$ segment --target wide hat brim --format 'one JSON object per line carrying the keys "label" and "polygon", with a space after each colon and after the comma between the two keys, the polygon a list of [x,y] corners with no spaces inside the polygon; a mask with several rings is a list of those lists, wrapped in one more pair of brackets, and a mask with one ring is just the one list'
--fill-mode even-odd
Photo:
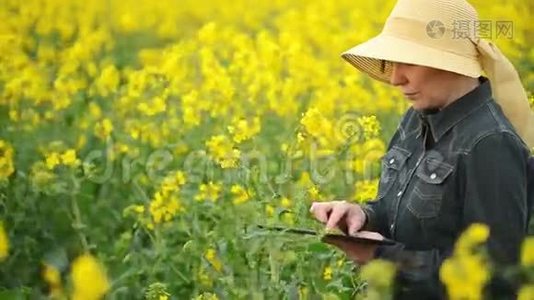
{"label": "wide hat brim", "polygon": [[373,78],[389,84],[392,70],[392,62],[404,63],[425,66],[456,73],[475,78],[479,77],[482,73],[481,67],[477,60],[460,54],[435,48],[410,40],[381,33],[375,37],[342,53],[340,56],[362,72],[366,73]]}

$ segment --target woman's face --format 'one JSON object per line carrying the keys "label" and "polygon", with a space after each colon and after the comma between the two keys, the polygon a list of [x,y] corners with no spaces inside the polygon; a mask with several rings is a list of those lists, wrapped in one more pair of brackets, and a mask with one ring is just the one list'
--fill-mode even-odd
{"label": "woman's face", "polygon": [[429,109],[441,108],[449,104],[452,93],[451,88],[454,82],[458,80],[458,75],[454,73],[428,67],[402,63],[393,62],[393,68],[390,83],[395,86],[399,87],[407,99],[411,101],[414,109],[419,111]]}

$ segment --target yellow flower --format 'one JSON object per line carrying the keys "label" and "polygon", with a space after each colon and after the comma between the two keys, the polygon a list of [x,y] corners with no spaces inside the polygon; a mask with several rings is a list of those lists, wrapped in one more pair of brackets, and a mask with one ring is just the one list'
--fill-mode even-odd
{"label": "yellow flower", "polygon": [[388,261],[378,259],[372,261],[364,266],[361,271],[362,279],[366,280],[372,288],[379,289],[383,289],[388,288],[392,286],[393,281],[396,271],[395,265]]}
{"label": "yellow flower", "polygon": [[267,216],[271,217],[273,216],[275,212],[275,208],[272,205],[268,204],[265,207],[265,211],[267,215]]}
{"label": "yellow flower", "polygon": [[289,212],[286,212],[282,214],[281,217],[282,222],[287,224],[289,225],[293,225],[295,222],[294,214]]}
{"label": "yellow flower", "polygon": [[219,300],[218,296],[215,294],[211,293],[207,292],[209,293],[203,293],[198,296],[194,298],[192,299],[194,300]]}
{"label": "yellow flower", "polygon": [[59,153],[55,152],[51,152],[46,156],[45,161],[46,165],[49,170],[53,170],[56,166],[60,164],[60,157]]}
{"label": "yellow flower", "polygon": [[234,197],[233,202],[233,204],[238,205],[246,202],[250,199],[250,195],[248,191],[244,188],[241,186],[237,184],[236,184],[231,187],[231,192]]}
{"label": "yellow flower", "polygon": [[158,190],[155,194],[149,205],[149,210],[155,224],[161,223],[168,222],[176,215],[184,210],[180,200],[175,194],[165,194]]}
{"label": "yellow flower", "polygon": [[166,101],[165,98],[161,97],[157,96],[159,97],[154,97],[151,101],[147,102],[142,102],[138,104],[137,109],[141,112],[148,116],[152,116],[165,111],[167,107]]}
{"label": "yellow flower", "polygon": [[204,257],[212,266],[217,272],[221,272],[222,270],[222,265],[221,261],[217,258],[217,254],[215,249],[211,248],[207,249],[204,255]]}
{"label": "yellow flower", "polygon": [[327,281],[330,281],[332,278],[333,271],[331,267],[329,266],[328,266],[324,268],[323,275],[323,279]]}
{"label": "yellow flower", "polygon": [[286,197],[282,197],[280,200],[280,203],[281,207],[286,208],[290,208],[291,206],[291,201],[290,199]]}
{"label": "yellow flower", "polygon": [[99,95],[105,97],[111,94],[116,91],[120,80],[120,74],[118,70],[113,65],[109,65],[104,68],[99,76],[96,81],[96,89]]}
{"label": "yellow flower", "polygon": [[94,132],[96,136],[103,140],[106,140],[110,135],[113,130],[113,125],[110,119],[106,118],[105,119],[95,125]]}
{"label": "yellow flower", "polygon": [[362,129],[363,129],[364,139],[365,140],[367,140],[375,138],[380,134],[381,128],[380,124],[377,119],[376,116],[372,115],[370,116],[365,116],[358,118],[358,122]]}
{"label": "yellow flower", "polygon": [[100,264],[96,258],[89,254],[83,254],[75,259],[71,267],[71,274],[74,291],[72,297],[75,300],[97,300],[102,298],[110,288],[110,286],[104,267]]}
{"label": "yellow flower", "polygon": [[198,271],[197,276],[197,281],[203,286],[210,287],[213,285],[213,281],[211,277],[210,277],[208,273],[204,268],[200,268]]}
{"label": "yellow flower", "polygon": [[251,122],[243,119],[235,119],[232,123],[232,125],[228,126],[228,130],[232,136],[234,142],[239,143],[247,140],[251,138],[255,135],[260,131],[260,119],[256,116]]}
{"label": "yellow flower", "polygon": [[489,229],[487,225],[478,223],[474,223],[467,228],[461,235],[456,243],[453,255],[444,261],[440,269],[440,279],[446,286],[449,298],[452,299],[481,299],[482,291],[483,287],[490,277],[489,265],[485,257],[475,251],[476,246],[486,241],[489,235]]}
{"label": "yellow flower", "polygon": [[221,190],[222,190],[222,186],[218,183],[214,183],[210,181],[206,184],[201,184],[199,189],[199,193],[195,196],[195,200],[199,201],[208,200],[212,200],[210,201],[215,202],[219,199]]}
{"label": "yellow flower", "polygon": [[297,183],[301,186],[303,187],[307,187],[314,186],[314,182],[312,181],[311,176],[308,171],[303,171],[301,174],[299,179]]}
{"label": "yellow flower", "polygon": [[59,298],[62,296],[63,292],[61,277],[59,270],[53,266],[49,264],[45,263],[43,267],[42,276],[45,282],[48,284],[50,293],[48,294],[52,298]]}
{"label": "yellow flower", "polygon": [[395,265],[391,262],[379,259],[372,261],[362,267],[361,272],[361,278],[368,283],[368,287],[365,299],[391,299],[393,283],[393,280],[396,273],[396,269]]}
{"label": "yellow flower", "polygon": [[166,285],[160,282],[154,282],[148,286],[146,290],[144,299],[149,300],[165,300],[169,299],[170,293],[168,293],[166,289]]}
{"label": "yellow flower", "polygon": [[65,165],[74,167],[80,164],[79,158],[78,160],[76,156],[76,152],[74,149],[70,149],[66,151],[60,156],[61,162]]}
{"label": "yellow flower", "polygon": [[470,253],[475,246],[482,243],[486,241],[489,236],[489,228],[487,225],[479,223],[474,223],[469,226],[462,234],[458,240],[455,246],[455,252],[462,254]]}
{"label": "yellow flower", "polygon": [[319,109],[313,107],[308,110],[303,116],[300,123],[303,126],[307,133],[314,137],[319,143],[322,146],[335,146],[333,136],[334,138],[333,124],[327,118],[323,116]]}
{"label": "yellow flower", "polygon": [[529,284],[531,285],[525,285],[520,288],[518,295],[518,300],[530,300],[534,299],[534,284]]}
{"label": "yellow flower", "polygon": [[42,274],[44,279],[49,285],[53,286],[57,286],[61,285],[61,277],[60,273],[57,268],[51,265],[45,263],[44,266]]}
{"label": "yellow flower", "polygon": [[359,203],[364,203],[368,201],[373,200],[376,198],[378,190],[378,179],[374,179],[376,180],[361,180],[357,181],[355,185],[355,189],[354,200]]}
{"label": "yellow flower", "polygon": [[223,168],[233,168],[237,167],[240,156],[240,152],[238,149],[234,149],[234,144],[230,141],[228,137],[223,135],[212,136],[212,138],[206,142],[209,152],[218,164]]}
{"label": "yellow flower", "polygon": [[454,256],[444,261],[440,270],[440,278],[446,284],[448,295],[450,299],[482,299],[482,290],[490,275],[489,273],[488,266],[484,259],[479,255],[460,255],[458,256]]}
{"label": "yellow flower", "polygon": [[100,107],[97,103],[91,102],[88,107],[89,113],[89,115],[96,119],[98,119],[101,117],[102,113],[102,111]]}
{"label": "yellow flower", "polygon": [[307,287],[303,286],[298,288],[298,299],[301,300],[305,300],[310,298],[309,295],[309,289]]}
{"label": "yellow flower", "polygon": [[141,214],[144,213],[145,209],[146,208],[142,205],[135,205],[133,208],[133,210],[137,213]]}
{"label": "yellow flower", "polygon": [[180,191],[180,187],[185,184],[186,179],[184,173],[181,171],[171,172],[168,176],[167,175],[164,179],[160,187],[161,192],[165,195],[166,195],[172,192],[176,192]]}
{"label": "yellow flower", "polygon": [[320,197],[320,192],[318,188],[315,186],[313,186],[308,189],[308,193],[310,198],[310,200],[314,200],[315,201],[319,200],[321,196]]}
{"label": "yellow flower", "polygon": [[182,97],[183,109],[183,114],[182,112],[184,124],[189,128],[191,128],[200,124],[202,111],[201,107],[199,107],[198,102],[199,102],[198,95],[198,91],[194,90],[187,94]]}
{"label": "yellow flower", "polygon": [[534,238],[532,237],[527,237],[524,241],[522,246],[521,259],[521,264],[524,266],[534,266]]}
{"label": "yellow flower", "polygon": [[0,221],[0,262],[6,259],[9,253],[9,240],[2,221]]}
{"label": "yellow flower", "polygon": [[3,140],[0,140],[0,180],[2,180],[8,178],[14,171],[13,158],[13,154],[14,152],[12,146],[7,142]]}
{"label": "yellow flower", "polygon": [[354,158],[353,160],[349,161],[349,165],[350,169],[355,170],[357,174],[364,175],[364,177],[368,177],[368,173],[377,172],[372,168],[379,169],[380,165],[380,158],[382,158],[385,153],[386,147],[385,143],[381,140],[377,138],[373,138],[360,143],[356,143],[352,145],[350,149],[351,153]]}

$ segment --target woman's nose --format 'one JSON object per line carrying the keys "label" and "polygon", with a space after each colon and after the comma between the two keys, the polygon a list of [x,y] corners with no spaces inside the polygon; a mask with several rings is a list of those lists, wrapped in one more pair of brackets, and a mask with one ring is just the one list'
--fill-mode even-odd
{"label": "woman's nose", "polygon": [[405,84],[407,79],[404,75],[402,71],[402,68],[399,63],[393,62],[392,65],[392,70],[390,79],[390,83],[395,86],[401,85]]}

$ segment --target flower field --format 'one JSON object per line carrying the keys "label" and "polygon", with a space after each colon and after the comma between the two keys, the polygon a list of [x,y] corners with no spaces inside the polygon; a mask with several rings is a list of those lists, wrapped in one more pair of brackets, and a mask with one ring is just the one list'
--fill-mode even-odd
{"label": "flower field", "polygon": [[[0,234],[0,298],[13,299],[251,299],[354,299],[370,286],[381,287],[368,295],[380,299],[389,288],[381,279],[393,273],[389,265],[371,265],[362,271],[317,238],[262,230],[257,224],[322,229],[322,225],[312,220],[308,211],[311,202],[341,199],[362,203],[375,198],[380,172],[380,160],[403,112],[409,104],[396,89],[366,77],[340,58],[341,52],[379,33],[394,1],[331,1],[273,0],[269,1],[113,0],[78,1],[74,0],[3,0],[0,4]],[[513,21],[513,37],[498,36],[495,26],[493,40],[516,66],[527,90],[534,92],[533,3],[519,0],[471,1],[484,20]],[[461,255],[443,271],[444,281],[462,295],[461,284],[483,281],[485,264]],[[455,281],[453,264],[474,266],[476,279]],[[534,271],[534,243],[526,243],[523,263]],[[463,245],[486,240],[480,228]],[[534,295],[533,285],[523,288],[523,300]]]}

